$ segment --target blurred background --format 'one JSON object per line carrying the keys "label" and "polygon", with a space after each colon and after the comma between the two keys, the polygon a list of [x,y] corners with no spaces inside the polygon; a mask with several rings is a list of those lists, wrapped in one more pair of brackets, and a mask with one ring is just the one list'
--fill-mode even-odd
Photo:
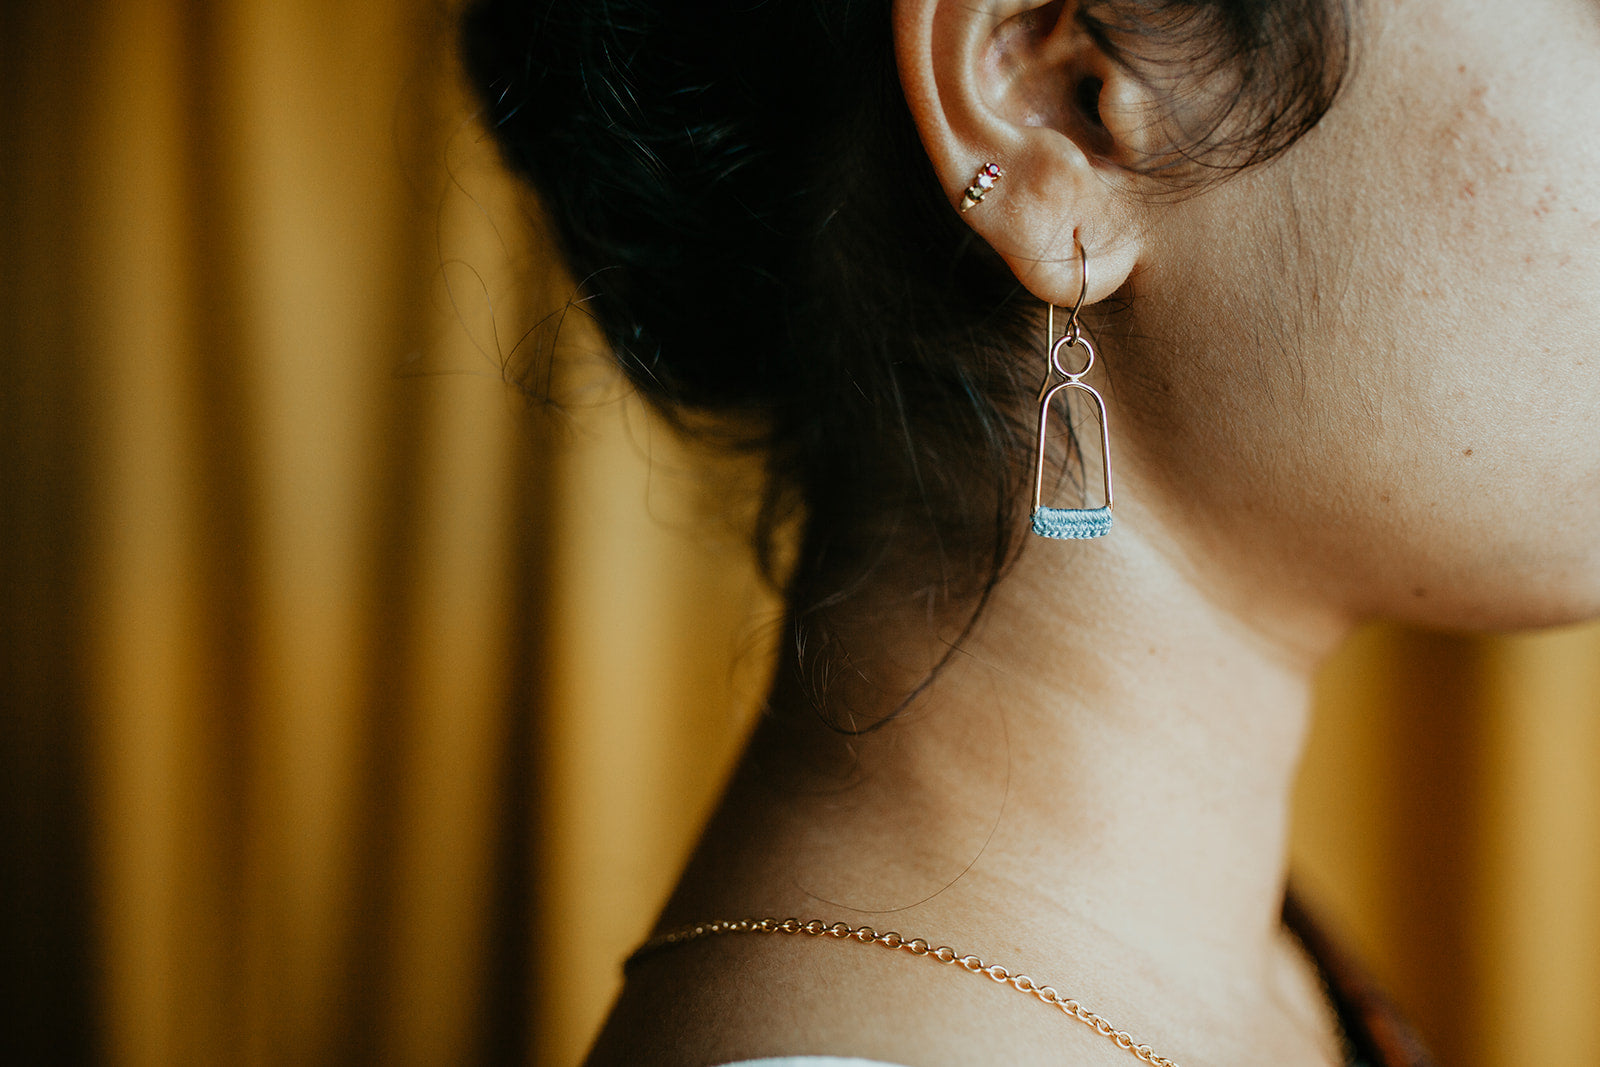
{"label": "blurred background", "polygon": [[[500,174],[455,77],[449,10],[437,0],[6,1],[0,15],[0,897],[0,1056],[6,1061],[129,1064],[576,1063],[618,981],[618,961],[647,929],[761,695],[777,614],[742,552],[736,501],[753,473],[676,441],[626,397],[541,238],[537,209]],[[1306,896],[1363,952],[1449,1065],[1600,1065],[1600,630],[1593,627],[1521,638],[1460,638],[1381,628],[1363,632],[1326,672],[1295,847]],[[527,379],[563,403],[528,405],[509,383]]]}

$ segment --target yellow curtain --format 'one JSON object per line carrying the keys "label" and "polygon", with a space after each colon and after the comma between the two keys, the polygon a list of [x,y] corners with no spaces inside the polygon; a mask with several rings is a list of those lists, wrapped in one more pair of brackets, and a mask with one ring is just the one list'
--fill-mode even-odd
{"label": "yellow curtain", "polygon": [[[739,742],[766,675],[776,607],[743,556],[726,489],[752,473],[678,443],[625,398],[538,236],[537,212],[498,171],[451,71],[449,12],[431,0],[124,0],[114,3],[8,3],[1,34],[4,379],[0,389],[0,698],[5,704],[6,869],[13,918],[1,966],[29,1048],[120,1064],[577,1061],[616,984],[618,960],[646,928]],[[1600,1013],[1600,629],[1532,637],[1450,638],[1382,628],[1365,633],[1329,671],[1295,842],[1306,889],[1355,940],[1451,1065],[1597,1064]],[[552,404],[523,405],[503,378],[540,374],[558,349]]]}

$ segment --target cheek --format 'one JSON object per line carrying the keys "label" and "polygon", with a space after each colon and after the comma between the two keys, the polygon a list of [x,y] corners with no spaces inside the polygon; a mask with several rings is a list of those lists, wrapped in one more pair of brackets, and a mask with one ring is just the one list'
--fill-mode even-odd
{"label": "cheek", "polygon": [[1562,4],[1533,5],[1524,19],[1508,19],[1491,34],[1461,25],[1453,42],[1440,26],[1442,64],[1425,73],[1431,94],[1390,115],[1392,129],[1376,128],[1370,158],[1396,161],[1368,177],[1364,234],[1370,268],[1351,267],[1352,289],[1363,294],[1340,328],[1372,342],[1358,357],[1372,364],[1367,379],[1383,396],[1382,417],[1366,428],[1390,450],[1403,528],[1435,572],[1460,585],[1465,602],[1478,590],[1520,623],[1548,611],[1553,622],[1594,611],[1600,592],[1600,376],[1597,372],[1600,299],[1600,40],[1590,8],[1579,18]]}
{"label": "cheek", "polygon": [[1163,339],[1141,349],[1158,369],[1132,384],[1141,449],[1176,504],[1258,562],[1272,560],[1355,611],[1455,626],[1511,626],[1568,621],[1600,612],[1600,217],[1600,44],[1582,38],[1552,45],[1526,24],[1517,31],[1538,40],[1504,42],[1513,54],[1542,56],[1535,69],[1509,71],[1483,38],[1438,28],[1439,48],[1410,59],[1402,80],[1375,78],[1358,85],[1318,130],[1274,167],[1241,178],[1175,211],[1168,263],[1153,265],[1139,294],[1150,312],[1128,333]]}

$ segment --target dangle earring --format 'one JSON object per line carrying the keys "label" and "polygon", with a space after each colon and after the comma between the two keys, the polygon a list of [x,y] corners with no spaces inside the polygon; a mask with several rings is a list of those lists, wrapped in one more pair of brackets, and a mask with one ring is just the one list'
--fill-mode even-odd
{"label": "dangle earring", "polygon": [[[1039,394],[1039,428],[1031,529],[1038,536],[1061,539],[1087,539],[1101,537],[1108,533],[1112,524],[1112,479],[1109,437],[1105,404],[1099,393],[1081,379],[1094,367],[1096,355],[1094,347],[1082,331],[1079,316],[1087,291],[1087,270],[1086,253],[1074,235],[1079,255],[1081,280],[1080,294],[1070,313],[1064,333],[1059,338],[1054,335],[1053,322],[1054,304],[1047,304],[1047,360],[1046,375]],[[1051,404],[1059,393],[1070,390],[1082,391],[1091,399],[1099,421],[1105,506],[1097,508],[1054,508],[1041,506],[1046,456],[1047,435]],[[1082,366],[1072,371],[1062,360],[1082,358]],[[1081,358],[1071,355],[1075,349],[1081,351]]]}

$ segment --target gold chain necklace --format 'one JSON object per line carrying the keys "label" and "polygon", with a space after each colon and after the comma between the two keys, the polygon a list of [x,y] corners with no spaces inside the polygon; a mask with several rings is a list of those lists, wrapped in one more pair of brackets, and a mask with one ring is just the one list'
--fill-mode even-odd
{"label": "gold chain necklace", "polygon": [[628,969],[642,957],[672,946],[718,935],[740,933],[797,934],[857,941],[928,958],[978,974],[1032,996],[1088,1026],[1151,1067],[1180,1067],[1174,1061],[1157,1053],[1147,1044],[1138,1043],[1127,1032],[1119,1030],[1105,1019],[1047,985],[1041,985],[1025,974],[1013,974],[1000,964],[988,964],[975,955],[959,953],[946,945],[934,948],[921,938],[908,939],[896,932],[879,933],[867,926],[854,927],[842,922],[829,923],[818,919],[809,920],[765,918],[708,922],[678,929],[649,939],[631,955],[623,966]]}
{"label": "gold chain necklace", "polygon": [[[630,955],[623,965],[627,970],[643,957],[669,947],[718,935],[737,933],[799,934],[872,944],[953,965],[1026,993],[1088,1026],[1140,1060],[1155,1067],[1180,1067],[1176,1062],[1155,1052],[1148,1044],[1139,1044],[1126,1031],[1118,1030],[1103,1017],[1024,974],[1013,974],[1000,964],[987,964],[976,955],[962,954],[947,946],[932,948],[923,938],[908,939],[896,932],[879,933],[869,926],[852,927],[844,922],[829,923],[818,919],[723,920],[687,926],[649,939]],[[1293,928],[1285,928],[1316,977],[1324,1001],[1334,1020],[1343,1063],[1355,1063],[1351,1041],[1341,1022],[1324,972]]]}

